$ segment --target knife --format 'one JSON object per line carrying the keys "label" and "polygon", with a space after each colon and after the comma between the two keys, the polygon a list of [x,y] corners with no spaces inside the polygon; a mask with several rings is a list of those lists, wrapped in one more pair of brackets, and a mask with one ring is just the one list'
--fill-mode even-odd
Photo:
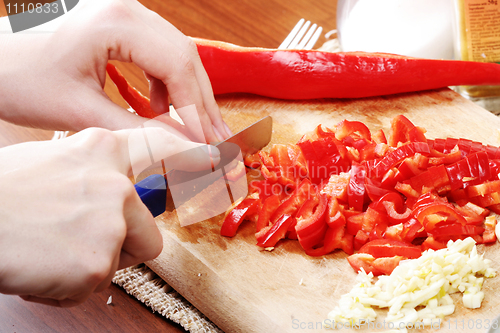
{"label": "knife", "polygon": [[154,217],[156,217],[166,211],[167,191],[168,184],[173,185],[185,184],[185,194],[181,201],[176,200],[175,204],[178,206],[185,202],[203,190],[204,186],[193,185],[190,181],[211,174],[216,175],[216,171],[221,169],[236,158],[241,153],[243,157],[255,153],[266,146],[270,142],[272,134],[272,117],[266,116],[246,128],[223,141],[215,145],[219,149],[221,158],[219,164],[214,168],[197,172],[188,172],[177,170],[172,170],[164,174],[154,174],[142,180],[134,185],[137,193]]}

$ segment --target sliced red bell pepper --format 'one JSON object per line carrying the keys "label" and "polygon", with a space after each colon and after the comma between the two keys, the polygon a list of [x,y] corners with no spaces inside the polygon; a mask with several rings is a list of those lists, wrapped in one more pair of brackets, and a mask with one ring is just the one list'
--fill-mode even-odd
{"label": "sliced red bell pepper", "polygon": [[490,179],[491,175],[489,164],[489,159],[487,153],[482,151],[467,155],[464,159],[445,167],[450,180],[451,190],[453,190],[464,187],[480,184]]}
{"label": "sliced red bell pepper", "polygon": [[362,268],[367,273],[371,273],[375,276],[382,275],[390,275],[394,269],[398,266],[400,261],[405,259],[397,256],[388,258],[375,258],[371,255],[366,253],[355,253],[357,254],[350,255],[347,259],[352,268],[358,273]]}
{"label": "sliced red bell pepper", "polygon": [[[398,115],[391,120],[391,133],[388,140],[388,144],[393,147],[397,147],[399,142],[406,143],[411,141],[428,142],[423,132],[415,128],[417,127],[407,118],[403,115]],[[413,140],[409,139],[412,138]]]}
{"label": "sliced red bell pepper", "polygon": [[417,258],[421,256],[421,249],[419,246],[415,246],[411,244],[399,241],[384,239],[377,239],[370,241],[361,247],[359,251],[361,253],[367,253],[371,255],[376,258],[386,257],[401,256],[409,259],[413,259]]}
{"label": "sliced red bell pepper", "polygon": [[342,173],[338,175],[332,175],[329,179],[328,183],[323,187],[322,192],[327,194],[330,197],[335,198],[345,203],[348,201],[347,191],[348,191],[349,182],[350,174],[348,173]]}
{"label": "sliced red bell pepper", "polygon": [[437,250],[441,249],[446,248],[446,242],[436,240],[434,237],[430,236],[428,237],[427,237],[421,245],[422,251],[424,251],[430,249]]}
{"label": "sliced red bell pepper", "polygon": [[412,210],[408,207],[404,207],[403,200],[401,194],[395,192],[391,192],[384,195],[371,205],[371,207],[380,212],[387,213],[388,224],[392,225],[406,222],[411,216]]}
{"label": "sliced red bell pepper", "polygon": [[430,152],[428,144],[424,142],[411,142],[400,147],[386,155],[377,165],[373,171],[375,177],[381,177],[391,168],[406,158],[413,156],[417,153],[425,154],[429,154]]}
{"label": "sliced red bell pepper", "polygon": [[408,181],[412,188],[419,193],[424,193],[435,190],[435,191],[440,192],[446,190],[450,190],[450,181],[449,174],[443,164],[438,166],[430,167],[425,171],[409,179]]}
{"label": "sliced red bell pepper", "polygon": [[354,121],[342,120],[340,123],[336,124],[334,128],[335,136],[338,140],[342,140],[349,136],[356,133],[358,134],[358,138],[362,138],[368,141],[371,141],[371,133],[368,127],[363,123],[358,121]]}
{"label": "sliced red bell pepper", "polygon": [[262,162],[261,169],[260,169],[263,176],[268,182],[272,183],[276,183],[278,180],[278,173],[279,171],[277,167],[275,166],[274,161],[270,155],[267,152],[263,151],[259,151],[259,156]]}
{"label": "sliced red bell pepper", "polygon": [[303,179],[308,177],[307,163],[300,149],[297,145],[293,145],[289,144],[287,147],[289,156],[291,160],[293,170],[295,179]]}
{"label": "sliced red bell pepper", "polygon": [[222,225],[220,232],[222,236],[231,237],[235,236],[238,228],[244,220],[246,216],[252,214],[257,211],[260,200],[252,198],[246,198],[239,204],[230,211],[226,216]]}
{"label": "sliced red bell pepper", "polygon": [[361,211],[363,210],[365,195],[365,182],[366,172],[364,167],[359,164],[353,163],[351,167],[350,173],[349,184],[347,190],[348,202],[350,207],[357,211]]}
{"label": "sliced red bell pepper", "polygon": [[[328,227],[325,217],[328,205],[328,199],[326,194],[320,194],[316,201],[313,197],[303,204],[307,207],[307,211],[301,211],[297,218],[297,223],[295,227],[299,242],[304,249],[309,249],[322,242]],[[318,205],[309,205],[310,202],[318,202]]]}
{"label": "sliced red bell pepper", "polygon": [[258,232],[264,228],[270,223],[271,217],[278,208],[280,204],[280,197],[277,195],[273,195],[266,198],[263,203],[261,210],[259,212],[259,216],[256,225],[256,231]]}
{"label": "sliced red bell pepper", "polygon": [[343,209],[340,205],[336,197],[331,197],[328,202],[327,214],[326,221],[327,223],[330,228],[334,228],[340,226],[345,226],[346,222],[346,219],[343,213]]}
{"label": "sliced red bell pepper", "polygon": [[349,164],[341,155],[335,143],[330,136],[313,141],[302,141],[297,144],[300,148],[307,162],[309,179],[310,178],[313,184],[319,184],[330,177],[330,175],[349,171]]}
{"label": "sliced red bell pepper", "polygon": [[418,208],[414,213],[416,219],[423,225],[427,232],[431,232],[439,224],[444,224],[441,222],[455,222],[463,225],[467,225],[465,218],[457,212],[451,204],[444,202],[434,202],[422,207]]}
{"label": "sliced red bell pepper", "polygon": [[336,227],[327,229],[323,242],[323,245],[317,248],[308,248],[304,249],[306,253],[311,256],[322,256],[332,252],[336,249],[341,249],[347,254],[352,254],[354,250],[353,247],[353,236],[345,233],[345,227],[341,226]]}
{"label": "sliced red bell pepper", "polygon": [[258,232],[256,236],[257,240],[257,245],[261,247],[274,247],[277,243],[279,241],[284,238],[287,232],[289,227],[293,221],[293,218],[289,215],[284,215],[274,224],[268,228],[263,229],[262,232]]}
{"label": "sliced red bell pepper", "polygon": [[452,236],[464,236],[481,235],[485,231],[484,227],[473,225],[464,225],[457,223],[450,224],[436,227],[428,233],[436,238],[441,238],[441,239]]}
{"label": "sliced red bell pepper", "polygon": [[483,244],[484,243],[491,243],[496,242],[497,238],[495,231],[497,220],[495,216],[488,216],[485,221],[484,225],[485,229],[482,235]]}
{"label": "sliced red bell pepper", "polygon": [[294,191],[284,200],[272,215],[270,220],[273,225],[281,216],[286,215],[294,216],[295,214],[308,198],[311,198],[311,193],[315,193],[316,191],[311,183],[308,179],[304,179]]}
{"label": "sliced red bell pepper", "polygon": [[273,160],[276,172],[277,172],[277,181],[284,187],[294,189],[296,184],[296,179],[295,177],[291,159],[290,159],[288,147],[285,145],[280,144],[276,144],[271,148],[270,155]]}

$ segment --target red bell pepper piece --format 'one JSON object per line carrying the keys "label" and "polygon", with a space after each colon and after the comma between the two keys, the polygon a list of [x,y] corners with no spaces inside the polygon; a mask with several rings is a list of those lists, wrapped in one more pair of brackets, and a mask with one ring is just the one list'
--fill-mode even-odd
{"label": "red bell pepper piece", "polygon": [[[297,223],[295,227],[299,242],[304,249],[309,249],[322,242],[324,238],[328,226],[325,219],[328,205],[328,199],[326,194],[319,194],[317,201],[314,197],[310,199],[303,205],[307,207],[307,210],[303,210],[297,214]],[[317,205],[310,205],[311,201],[313,203],[318,202]]]}
{"label": "red bell pepper piece", "polygon": [[289,215],[283,215],[276,223],[269,227],[262,230],[256,234],[257,241],[257,245],[261,247],[274,247],[278,241],[284,238],[287,232],[289,227],[293,221],[293,217]]}
{"label": "red bell pepper piece", "polygon": [[357,211],[361,211],[363,210],[365,195],[365,181],[366,173],[365,169],[361,164],[353,163],[351,167],[350,173],[349,184],[347,190],[348,202],[350,207]]}
{"label": "red bell pepper piece", "polygon": [[414,259],[420,257],[422,251],[420,247],[404,242],[392,240],[384,239],[378,239],[376,240],[372,240],[367,243],[360,248],[359,252],[371,254],[375,258],[387,257],[400,256],[410,259]]}
{"label": "red bell pepper piece", "polygon": [[222,236],[232,237],[236,235],[237,230],[248,214],[249,215],[255,213],[258,209],[259,199],[250,198],[246,198],[239,204],[228,213],[225,218],[221,228],[220,232]]}
{"label": "red bell pepper piece", "polygon": [[438,192],[443,191],[443,189],[450,190],[450,182],[449,174],[443,164],[438,166],[430,167],[425,171],[409,179],[408,181],[412,188],[419,193],[435,190]]}
{"label": "red bell pepper piece", "polygon": [[371,273],[375,276],[382,275],[390,275],[394,269],[398,266],[400,261],[406,259],[403,257],[397,256],[386,258],[375,258],[371,255],[366,253],[355,253],[357,254],[350,255],[347,259],[352,268],[358,273],[362,268],[367,273]]}
{"label": "red bell pepper piece", "polygon": [[194,39],[197,44],[200,57],[211,82],[215,95],[234,92],[243,92],[283,99],[346,98],[353,98],[384,95],[432,89],[456,85],[478,85],[483,84],[500,85],[500,65],[492,63],[463,61],[422,59],[379,53],[338,53],[302,50],[283,50],[242,47],[227,43],[200,39]]}
{"label": "red bell pepper piece", "polygon": [[446,167],[447,172],[450,180],[451,190],[454,190],[460,188],[483,183],[491,178],[490,163],[487,153],[482,151],[470,154],[463,159]]}
{"label": "red bell pepper piece", "polygon": [[416,218],[424,227],[427,232],[432,232],[432,230],[440,224],[447,224],[451,222],[455,222],[466,226],[466,221],[464,217],[457,212],[451,204],[444,202],[434,202],[424,207],[417,209],[417,213],[414,213]]}
{"label": "red bell pepper piece", "polygon": [[341,155],[334,141],[331,137],[326,137],[313,141],[307,140],[297,143],[301,150],[307,162],[309,177],[314,184],[318,184],[327,179],[333,174],[338,174],[342,172],[347,172],[349,169],[349,164]]}
{"label": "red bell pepper piece", "polygon": [[491,243],[496,242],[497,238],[495,231],[497,221],[496,217],[492,216],[488,216],[490,217],[487,217],[485,222],[484,225],[485,229],[482,235],[483,244],[484,243]]}
{"label": "red bell pepper piece", "polygon": [[274,162],[275,169],[277,173],[277,180],[283,187],[292,189],[295,188],[296,182],[296,178],[294,174],[294,170],[292,166],[292,162],[289,155],[289,151],[286,145],[279,144],[275,144],[271,149],[270,154]]}
{"label": "red bell pepper piece", "polygon": [[375,177],[381,177],[392,167],[406,158],[413,156],[417,153],[425,154],[429,154],[430,152],[428,144],[423,142],[411,142],[400,147],[385,156],[377,165],[373,171]]}
{"label": "red bell pepper piece", "polygon": [[441,249],[446,248],[446,242],[436,240],[434,237],[430,236],[428,237],[427,237],[421,245],[422,251],[424,251],[430,249],[437,250]]}
{"label": "red bell pepper piece", "polygon": [[273,195],[266,198],[263,203],[261,210],[260,210],[258,219],[256,225],[256,231],[258,232],[264,228],[267,227],[270,221],[271,217],[280,205],[280,197],[277,195]]}
{"label": "red bell pepper piece", "polygon": [[139,92],[136,88],[129,84],[128,82],[119,70],[112,64],[108,63],[106,67],[107,72],[111,79],[115,84],[121,95],[129,105],[138,115],[144,117],[153,119],[158,116],[150,107],[150,100]]}
{"label": "red bell pepper piece", "polygon": [[334,228],[338,226],[345,226],[346,222],[346,219],[343,213],[343,210],[338,201],[336,197],[331,197],[328,202],[328,210],[327,221],[326,221],[329,227]]}
{"label": "red bell pepper piece", "polygon": [[284,200],[272,215],[270,221],[273,225],[281,216],[286,215],[295,216],[295,214],[298,210],[304,203],[307,199],[311,197],[311,193],[315,193],[315,189],[311,183],[308,179],[304,179],[299,185],[292,193],[289,197]]}
{"label": "red bell pepper piece", "polygon": [[352,254],[354,250],[353,247],[353,236],[345,233],[345,226],[338,226],[336,227],[327,229],[323,242],[323,245],[317,248],[308,248],[304,249],[306,253],[311,256],[321,256],[330,253],[336,249],[341,249],[347,254]]}
{"label": "red bell pepper piece", "polygon": [[452,236],[467,236],[478,235],[482,234],[486,229],[483,227],[472,225],[462,225],[458,223],[451,224],[440,226],[435,227],[432,231],[429,231],[429,234],[436,238],[443,239],[444,236],[446,238]]}
{"label": "red bell pepper piece", "polygon": [[338,140],[342,140],[351,135],[357,133],[358,138],[362,138],[368,141],[371,141],[371,133],[368,127],[364,123],[357,121],[352,121],[344,120],[337,124],[336,124],[334,128],[335,136]]}
{"label": "red bell pepper piece", "polygon": [[393,147],[397,147],[399,142],[403,143],[412,142],[427,142],[424,133],[413,124],[408,118],[403,115],[398,115],[391,120],[391,133],[388,140],[388,144]]}

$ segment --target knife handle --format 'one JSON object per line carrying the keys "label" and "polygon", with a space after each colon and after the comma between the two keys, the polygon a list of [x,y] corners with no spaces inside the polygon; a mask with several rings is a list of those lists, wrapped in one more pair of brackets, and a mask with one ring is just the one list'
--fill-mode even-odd
{"label": "knife handle", "polygon": [[137,192],[142,201],[147,207],[153,216],[155,217],[161,214],[166,211],[167,187],[167,182],[165,176],[160,174],[154,174],[142,180],[134,185]]}

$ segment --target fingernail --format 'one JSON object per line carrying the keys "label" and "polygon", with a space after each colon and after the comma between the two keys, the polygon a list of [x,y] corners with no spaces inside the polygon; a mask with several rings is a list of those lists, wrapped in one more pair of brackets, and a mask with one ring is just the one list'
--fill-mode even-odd
{"label": "fingernail", "polygon": [[220,156],[220,152],[218,148],[214,146],[210,145],[207,145],[208,149],[208,151],[209,155],[213,158],[219,158]]}
{"label": "fingernail", "polygon": [[218,141],[223,141],[224,139],[222,135],[220,133],[214,125],[213,128],[213,129],[218,139]]}
{"label": "fingernail", "polygon": [[209,157],[210,155],[211,168],[215,168],[214,167],[219,164],[220,160],[220,153],[219,149],[213,146],[209,145],[206,147],[208,147]]}
{"label": "fingernail", "polygon": [[233,133],[230,129],[228,125],[224,122],[224,127],[228,136],[232,136],[233,134]]}

